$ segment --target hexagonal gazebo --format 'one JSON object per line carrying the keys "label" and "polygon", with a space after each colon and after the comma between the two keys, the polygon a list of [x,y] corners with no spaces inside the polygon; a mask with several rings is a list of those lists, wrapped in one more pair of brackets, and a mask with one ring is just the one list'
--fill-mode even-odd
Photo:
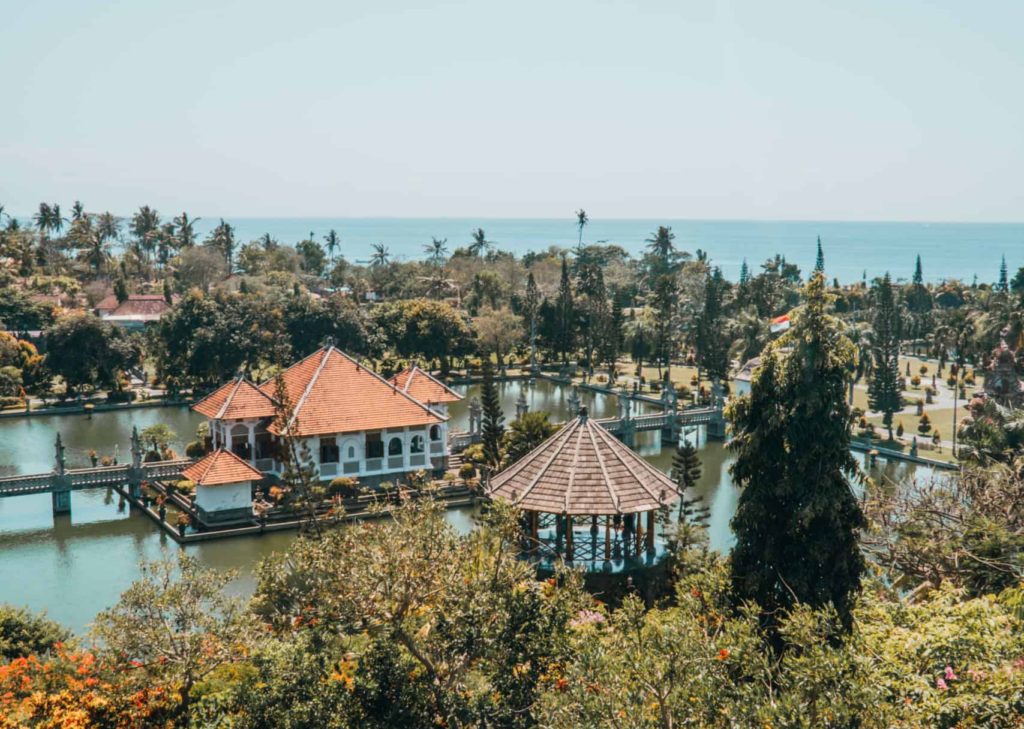
{"label": "hexagonal gazebo", "polygon": [[649,569],[659,564],[666,555],[665,545],[655,534],[655,512],[678,501],[679,493],[672,480],[610,434],[601,424],[590,419],[585,408],[555,434],[524,457],[491,479],[488,489],[489,497],[505,499],[524,511],[524,553],[543,572],[551,571],[556,560],[561,559],[592,574],[623,574]]}

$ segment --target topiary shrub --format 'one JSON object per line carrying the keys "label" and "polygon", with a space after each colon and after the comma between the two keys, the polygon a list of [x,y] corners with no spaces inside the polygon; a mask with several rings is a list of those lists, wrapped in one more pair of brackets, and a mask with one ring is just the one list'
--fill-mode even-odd
{"label": "topiary shrub", "polygon": [[912,386],[916,388],[920,386],[921,382],[921,377],[915,374],[911,377],[910,381]]}
{"label": "topiary shrub", "polygon": [[476,474],[476,468],[474,464],[469,462],[464,462],[460,467],[458,473],[459,477],[465,479],[475,478]]}
{"label": "topiary shrub", "polygon": [[357,479],[349,477],[339,477],[334,479],[329,483],[328,492],[330,496],[339,496],[342,498],[350,498],[358,495],[361,491],[359,483]]}
{"label": "topiary shrub", "polygon": [[175,489],[180,493],[187,496],[191,496],[194,495],[196,487],[195,483],[189,480],[181,480],[175,483]]}
{"label": "topiary shrub", "polygon": [[194,459],[202,457],[206,453],[205,444],[199,441],[192,441],[186,445],[185,452],[186,456]]}
{"label": "topiary shrub", "polygon": [[463,461],[475,464],[483,464],[485,461],[483,450],[483,445],[479,443],[469,445],[462,453]]}
{"label": "topiary shrub", "polygon": [[928,434],[932,430],[932,426],[929,418],[927,414],[923,414],[919,422],[918,427],[918,432],[923,435]]}

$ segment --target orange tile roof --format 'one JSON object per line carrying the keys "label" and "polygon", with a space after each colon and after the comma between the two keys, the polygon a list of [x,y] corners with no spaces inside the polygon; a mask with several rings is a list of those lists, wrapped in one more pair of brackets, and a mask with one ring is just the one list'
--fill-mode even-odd
{"label": "orange tile roof", "polygon": [[435,404],[455,402],[464,398],[449,388],[443,383],[418,367],[414,365],[391,377],[389,382],[422,403]]}
{"label": "orange tile roof", "polygon": [[263,478],[263,474],[248,463],[229,451],[222,449],[217,449],[196,463],[184,469],[182,473],[185,478],[198,485],[209,486],[250,481]]}
{"label": "orange tile roof", "polygon": [[[282,372],[288,398],[294,409],[292,434],[304,436],[429,425],[446,421],[426,406],[339,350],[331,346],[319,350]],[[271,396],[276,396],[275,380],[271,380],[259,386],[262,391]],[[271,432],[278,431],[271,425]]]}
{"label": "orange tile roof", "polygon": [[192,406],[193,410],[212,419],[239,419],[273,417],[275,413],[274,402],[269,396],[243,377],[239,377],[222,386]]}

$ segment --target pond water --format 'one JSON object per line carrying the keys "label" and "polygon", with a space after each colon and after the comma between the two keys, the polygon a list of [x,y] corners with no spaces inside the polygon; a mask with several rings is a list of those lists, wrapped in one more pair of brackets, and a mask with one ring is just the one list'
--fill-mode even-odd
{"label": "pond water", "polygon": [[[122,591],[139,576],[140,561],[163,558],[179,547],[145,518],[131,514],[115,492],[102,489],[73,492],[71,515],[52,516],[49,494],[0,499],[0,601],[47,611],[50,616],[80,633],[100,610],[114,603]],[[90,448],[102,456],[117,453],[122,463],[128,458],[131,429],[164,422],[179,435],[173,447],[180,453],[202,419],[185,408],[152,408],[95,413],[10,419],[0,419],[0,473],[32,473],[52,470],[54,436],[60,431],[70,466],[87,465]],[[699,445],[703,472],[695,492],[710,509],[708,537],[712,548],[726,552],[734,541],[728,525],[739,497],[728,473],[730,456],[721,442],[706,439],[703,429],[694,429],[687,435]],[[202,543],[186,548],[206,566],[220,569],[237,568],[241,574],[230,589],[244,596],[253,590],[252,568],[264,557],[286,548],[295,536],[291,532]],[[499,396],[507,421],[515,417],[515,400],[524,386],[531,411],[544,410],[557,422],[568,418],[568,387],[540,379],[534,383],[499,382]],[[637,433],[637,451],[667,473],[671,465],[672,449],[662,449],[658,432]],[[931,470],[905,463],[880,461],[872,475],[898,480],[929,476]],[[579,395],[594,417],[609,417],[618,413],[616,397],[582,390]],[[451,406],[451,430],[468,430],[468,398]],[[474,509],[449,510],[448,520],[461,531],[472,529]],[[470,396],[479,395],[479,386],[457,388]]]}

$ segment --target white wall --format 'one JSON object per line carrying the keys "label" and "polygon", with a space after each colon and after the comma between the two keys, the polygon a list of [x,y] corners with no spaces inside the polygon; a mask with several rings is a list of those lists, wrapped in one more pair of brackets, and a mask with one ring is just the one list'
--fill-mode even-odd
{"label": "white wall", "polygon": [[213,512],[224,510],[247,508],[251,508],[252,503],[251,492],[251,481],[208,486],[197,485],[196,490],[195,502],[197,506],[208,512]]}

